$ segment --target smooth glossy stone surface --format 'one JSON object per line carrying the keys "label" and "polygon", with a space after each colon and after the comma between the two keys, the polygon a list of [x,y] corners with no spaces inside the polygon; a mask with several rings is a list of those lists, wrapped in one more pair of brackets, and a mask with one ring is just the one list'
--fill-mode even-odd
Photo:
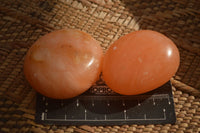
{"label": "smooth glossy stone surface", "polygon": [[39,39],[35,43],[29,50],[25,58],[24,67],[24,73],[31,86],[40,93],[48,97],[59,99],[71,98],[76,96],[84,92],[91,87],[91,86],[98,78],[101,71],[103,53],[101,48],[98,42],[93,38],[89,35],[85,33],[78,30],[73,30],[71,29],[69,30],[64,29],[62,30],[55,31],[44,36]]}
{"label": "smooth glossy stone surface", "polygon": [[154,31],[146,30],[139,31],[133,32],[122,37],[118,40],[113,43],[110,47],[106,53],[104,58],[103,69],[103,77],[107,85],[113,90],[118,93],[126,95],[134,95],[144,93],[153,90],[167,82],[176,72],[178,68],[180,60],[179,53],[178,49],[172,41],[168,38],[162,34]]}

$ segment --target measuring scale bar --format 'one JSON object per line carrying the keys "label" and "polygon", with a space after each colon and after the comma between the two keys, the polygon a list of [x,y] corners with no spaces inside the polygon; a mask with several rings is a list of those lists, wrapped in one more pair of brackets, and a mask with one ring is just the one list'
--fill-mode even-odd
{"label": "measuring scale bar", "polygon": [[167,82],[166,84],[153,91],[140,95],[130,96],[126,96],[117,94],[112,91],[106,86],[94,86],[85,93],[79,96],[72,99],[62,100],[57,100],[48,98],[38,94],[37,99],[36,118],[36,122],[44,124],[50,124],[73,125],[81,125],[85,124],[90,125],[112,125],[135,124],[164,124],[169,123],[173,124],[176,120],[174,108],[173,96],[172,94],[171,83]]}

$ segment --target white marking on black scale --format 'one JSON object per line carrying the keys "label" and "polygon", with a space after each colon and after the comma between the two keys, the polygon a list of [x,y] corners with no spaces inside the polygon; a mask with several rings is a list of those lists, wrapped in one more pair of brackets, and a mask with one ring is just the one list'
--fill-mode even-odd
{"label": "white marking on black scale", "polygon": [[[176,120],[174,108],[174,104],[171,86],[171,82],[167,82],[166,84],[158,88],[153,91],[140,95],[132,96],[125,96],[110,92],[110,89],[106,86],[94,86],[85,93],[79,96],[72,99],[60,100],[51,99],[43,96],[39,94],[37,95],[36,114],[36,119],[35,119],[37,123],[46,124],[72,125],[81,125],[85,124],[90,125],[113,125],[136,124],[166,124],[168,123],[173,124]],[[109,89],[109,94],[106,94],[106,87],[108,91]],[[98,93],[102,91],[103,89],[102,93]]]}

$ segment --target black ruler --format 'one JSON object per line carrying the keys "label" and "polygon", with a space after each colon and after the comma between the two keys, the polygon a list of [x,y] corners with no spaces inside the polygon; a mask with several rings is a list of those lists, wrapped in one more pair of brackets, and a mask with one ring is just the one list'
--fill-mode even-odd
{"label": "black ruler", "polygon": [[172,87],[170,81],[162,86],[150,92],[144,94],[132,96],[126,96],[115,93],[111,90],[105,85],[99,86],[95,86],[91,87],[88,91],[81,95],[72,99],[60,100],[51,99],[43,96],[39,94],[37,95],[36,114],[36,123],[47,124],[72,125],[84,125],[82,124],[91,125],[112,125],[135,124],[165,124],[169,123],[171,124],[175,123],[176,119],[172,91]]}

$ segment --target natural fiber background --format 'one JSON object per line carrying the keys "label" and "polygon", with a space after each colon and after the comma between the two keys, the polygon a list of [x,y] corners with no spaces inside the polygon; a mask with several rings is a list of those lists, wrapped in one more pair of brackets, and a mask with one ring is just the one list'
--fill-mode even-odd
{"label": "natural fiber background", "polygon": [[[77,132],[164,132],[179,132],[196,133],[200,132],[200,69],[200,1],[196,0],[107,0],[20,0],[1,0],[0,3],[0,133],[14,133],[16,132],[43,133],[47,132],[52,133]],[[34,123],[35,105],[35,92],[29,85],[24,78],[23,73],[23,59],[29,47],[41,36],[53,30],[62,28],[76,28],[85,31],[101,42],[101,46],[106,50],[110,44],[121,36],[135,30],[144,29],[151,29],[163,33],[174,41],[180,50],[181,58],[181,64],[176,76],[172,80],[175,105],[177,117],[177,122],[173,125],[169,124],[163,125],[139,125],[107,126],[89,126],[85,125],[81,126],[47,126]]]}

